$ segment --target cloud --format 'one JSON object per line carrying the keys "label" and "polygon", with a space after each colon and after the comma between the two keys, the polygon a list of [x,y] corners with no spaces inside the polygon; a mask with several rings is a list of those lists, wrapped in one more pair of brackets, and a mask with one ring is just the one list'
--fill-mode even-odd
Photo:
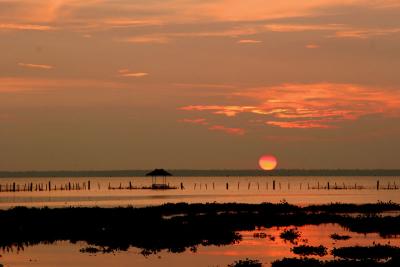
{"label": "cloud", "polygon": [[180,120],[180,122],[193,124],[204,125],[208,125],[208,123],[206,119],[204,118],[198,118],[194,119],[184,119]]}
{"label": "cloud", "polygon": [[0,23],[0,30],[23,30],[42,31],[46,31],[55,30],[55,27],[53,27],[45,25],[27,24],[8,23]]}
{"label": "cloud", "polygon": [[270,86],[258,88],[253,88],[232,92],[226,95],[231,101],[240,102],[258,102],[258,104],[252,105],[192,105],[181,107],[181,110],[188,111],[209,112],[213,114],[222,115],[229,117],[234,117],[246,113],[264,119],[265,123],[269,125],[284,128],[326,128],[339,127],[340,123],[348,121],[356,121],[362,117],[370,115],[391,116],[400,117],[400,90],[371,87],[354,84],[317,83],[315,84],[283,84],[276,86]]}
{"label": "cloud", "polygon": [[[221,131],[228,134],[233,135],[243,135],[245,134],[245,130],[241,128],[234,128],[228,127],[221,125],[214,125],[207,128],[212,131]],[[193,119],[183,119],[178,121],[180,122],[197,125],[205,126],[209,125],[209,122],[204,118],[197,118]]]}
{"label": "cloud", "polygon": [[259,40],[249,39],[242,39],[238,41],[238,43],[243,44],[256,44],[261,43],[263,42]]}
{"label": "cloud", "polygon": [[253,111],[257,108],[256,107],[250,106],[224,106],[214,105],[210,106],[204,105],[190,105],[192,106],[187,106],[179,108],[182,110],[191,111],[212,111],[212,113],[217,114],[221,114],[225,115],[229,117],[233,117],[240,113]]}
{"label": "cloud", "polygon": [[177,87],[188,88],[203,88],[222,89],[231,89],[236,88],[236,86],[229,84],[218,84],[200,83],[174,83],[173,85]]}
{"label": "cloud", "polygon": [[[138,43],[138,44],[143,43],[166,44],[171,42],[174,40],[182,38],[195,38],[226,37],[235,38],[243,36],[247,36],[256,34],[262,31],[262,27],[253,25],[242,25],[240,26],[231,26],[221,30],[212,30],[214,27],[210,27],[211,30],[183,31],[159,32],[160,33],[155,32],[148,34],[137,35],[125,37],[115,38],[115,41],[119,42]],[[260,41],[252,40],[247,40],[248,43],[252,42],[254,43]],[[242,43],[246,43],[245,39]]]}
{"label": "cloud", "polygon": [[[267,24],[264,28],[268,31],[286,33],[296,32],[319,31],[324,31],[333,32],[325,36],[331,38],[360,38],[364,39],[375,36],[380,36],[400,33],[400,28],[391,28],[389,27],[385,28],[381,28],[363,27],[341,24]],[[305,46],[308,48],[317,48],[315,47],[309,47]]]}
{"label": "cloud", "polygon": [[43,69],[47,70],[55,68],[51,65],[43,64],[39,64],[23,63],[18,63],[19,66],[27,68],[39,69]]}
{"label": "cloud", "polygon": [[290,24],[268,24],[264,26],[266,30],[274,32],[294,32],[315,31],[331,31],[336,30],[343,29],[345,26],[341,24]]}
{"label": "cloud", "polygon": [[393,34],[400,33],[400,28],[386,28],[376,29],[372,28],[368,29],[360,29],[354,28],[356,29],[351,29],[338,31],[332,36],[329,37],[344,38],[357,38],[364,39],[375,36],[380,36]]}
{"label": "cloud", "polygon": [[221,131],[231,135],[236,135],[241,136],[245,134],[245,130],[241,128],[231,128],[220,125],[215,125],[210,127],[207,129],[214,131]]}
{"label": "cloud", "polygon": [[170,42],[172,40],[169,37],[160,35],[144,35],[142,36],[135,36],[124,38],[118,39],[119,41],[124,42],[130,43],[145,44],[149,43],[158,44],[165,44]]}
{"label": "cloud", "polygon": [[324,124],[328,121],[321,120],[319,121],[267,121],[266,124],[279,127],[282,128],[298,128],[302,129],[317,128],[327,129],[328,128],[332,128],[334,127]]}
{"label": "cloud", "polygon": [[305,48],[310,49],[315,49],[320,48],[320,46],[316,44],[307,44],[305,47]]}
{"label": "cloud", "polygon": [[80,89],[90,88],[103,89],[114,89],[131,88],[128,84],[123,83],[104,80],[73,79],[45,79],[41,78],[19,77],[0,77],[0,93],[9,93],[32,92],[42,92],[47,91],[62,90],[67,88]]}
{"label": "cloud", "polygon": [[118,71],[120,77],[133,77],[137,78],[144,77],[149,75],[149,73],[143,72],[133,72],[128,69],[122,69]]}

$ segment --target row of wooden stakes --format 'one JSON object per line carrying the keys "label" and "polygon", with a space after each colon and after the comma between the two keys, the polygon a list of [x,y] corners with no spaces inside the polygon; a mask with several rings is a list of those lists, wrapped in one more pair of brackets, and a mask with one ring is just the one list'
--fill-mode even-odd
{"label": "row of wooden stakes", "polygon": [[[88,190],[92,190],[92,184],[90,180],[86,182],[80,183],[69,182],[61,185],[52,184],[50,180],[48,183],[32,183],[18,184],[14,182],[9,184],[4,185],[0,184],[0,192],[22,192],[45,191],[67,191]],[[361,190],[365,189],[388,190],[399,190],[400,188],[395,182],[381,185],[379,180],[378,180],[375,187],[359,185],[356,183],[353,185],[340,184],[328,182],[323,184],[319,182],[315,185],[299,183],[297,189],[303,190]],[[145,189],[152,189],[151,186],[136,187],[131,181],[126,185],[122,185],[120,182],[119,186],[111,186],[111,183],[108,183],[107,190],[122,190]],[[210,189],[215,190],[215,184],[214,182],[210,184],[204,183],[194,183],[193,188],[195,190],[206,190]],[[270,184],[266,181],[264,189],[268,190],[270,189],[274,190],[286,188],[281,182],[277,182],[275,180]],[[247,189],[249,190],[255,186],[259,191],[263,187],[259,182],[247,182]],[[173,189],[178,189],[185,190],[185,185],[181,182],[179,187],[167,187]],[[236,187],[236,185],[233,185],[227,182],[225,185],[226,190]],[[289,182],[285,184],[289,190],[297,185]],[[241,187],[241,183],[237,182],[237,189],[238,191]],[[101,190],[101,184],[97,182],[97,189]]]}

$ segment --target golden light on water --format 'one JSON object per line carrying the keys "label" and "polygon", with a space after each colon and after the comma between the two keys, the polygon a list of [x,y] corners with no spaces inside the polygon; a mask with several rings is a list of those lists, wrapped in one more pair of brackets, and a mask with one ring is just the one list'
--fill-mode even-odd
{"label": "golden light on water", "polygon": [[277,164],[277,160],[274,156],[270,155],[265,155],[261,157],[260,157],[259,161],[259,165],[261,169],[266,170],[272,170],[276,168]]}

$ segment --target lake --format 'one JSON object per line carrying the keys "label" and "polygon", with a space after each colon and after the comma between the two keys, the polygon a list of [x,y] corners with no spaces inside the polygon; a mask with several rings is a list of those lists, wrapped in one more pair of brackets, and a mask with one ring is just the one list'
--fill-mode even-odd
{"label": "lake", "polygon": [[[400,177],[289,177],[167,177],[168,185],[178,187],[170,190],[126,189],[130,183],[132,187],[151,187],[151,177],[140,177],[122,178],[118,177],[84,178],[0,178],[0,184],[3,191],[0,194],[0,208],[5,209],[17,206],[34,206],[38,207],[45,206],[53,207],[74,206],[97,206],[106,207],[125,206],[129,205],[139,207],[169,203],[185,202],[189,203],[226,202],[254,203],[287,201],[292,204],[304,205],[336,202],[349,203],[375,203],[379,201],[387,201],[400,202],[400,196],[399,191]],[[37,191],[13,192],[4,192],[5,187],[9,187],[13,184],[21,190],[30,183],[43,186],[43,191]],[[71,183],[73,188],[79,184],[80,190],[45,190],[50,180],[51,187],[59,189]],[[91,184],[90,191],[87,186],[89,179]],[[377,190],[377,181],[379,181],[379,190]],[[275,180],[275,189],[272,187]],[[180,188],[182,182],[184,189]]]}

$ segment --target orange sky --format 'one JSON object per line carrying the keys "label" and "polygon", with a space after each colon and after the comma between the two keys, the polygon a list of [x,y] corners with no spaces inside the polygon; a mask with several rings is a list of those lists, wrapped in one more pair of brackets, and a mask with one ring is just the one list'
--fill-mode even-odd
{"label": "orange sky", "polygon": [[0,148],[0,170],[77,169],[119,169],[163,167],[170,168],[256,168],[259,155],[272,154],[278,158],[280,168],[399,168],[400,134],[400,32],[400,2],[396,0],[316,0],[312,1],[226,0],[204,1],[162,0],[40,0],[0,0]]}

